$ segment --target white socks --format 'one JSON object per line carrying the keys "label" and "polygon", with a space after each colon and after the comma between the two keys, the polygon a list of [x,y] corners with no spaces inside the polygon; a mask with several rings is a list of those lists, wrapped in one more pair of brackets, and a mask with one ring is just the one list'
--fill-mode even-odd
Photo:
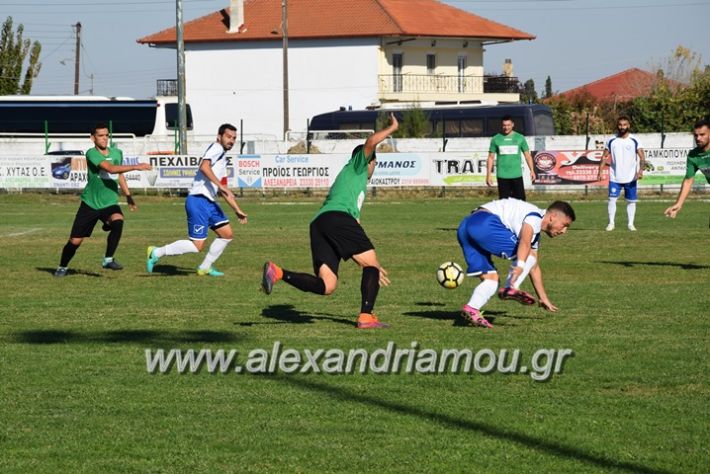
{"label": "white socks", "polygon": [[[518,277],[514,285],[512,285],[512,288],[519,289],[521,285],[531,270],[537,262],[536,257],[531,254],[526,260],[522,272]],[[512,271],[515,267],[515,264],[511,265],[505,285],[507,287],[511,287],[510,283],[512,276]]]}
{"label": "white socks", "polygon": [[153,255],[156,257],[161,258],[165,256],[171,256],[180,255],[188,253],[198,253],[199,251],[191,240],[179,240],[163,247],[155,248],[153,251]]}
{"label": "white socks", "polygon": [[628,202],[627,205],[628,227],[632,227],[634,226],[634,222],[636,209],[636,202]]}
{"label": "white socks", "polygon": [[608,210],[609,224],[614,224],[615,222],[615,216],[617,208],[617,199],[615,198],[609,198],[608,203]]}
{"label": "white socks", "polygon": [[[617,207],[617,199],[613,198],[609,198],[608,204],[608,208],[609,224],[614,224],[615,220],[615,216]],[[633,227],[635,218],[636,208],[636,202],[627,202],[627,208],[628,226]]]}
{"label": "white socks", "polygon": [[232,239],[216,238],[212,243],[206,256],[202,263],[200,264],[199,269],[204,270],[209,270],[214,262],[219,258],[225,249]]}
{"label": "white socks", "polygon": [[496,292],[498,288],[498,280],[483,279],[481,283],[475,288],[469,301],[468,305],[476,309],[481,309]]}

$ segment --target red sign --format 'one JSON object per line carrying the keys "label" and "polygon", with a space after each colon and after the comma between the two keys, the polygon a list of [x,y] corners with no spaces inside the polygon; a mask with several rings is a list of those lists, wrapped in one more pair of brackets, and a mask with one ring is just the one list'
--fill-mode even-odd
{"label": "red sign", "polygon": [[608,184],[608,166],[603,169],[602,180],[598,179],[600,161],[604,150],[588,150],[586,151],[541,151],[533,152],[533,160],[537,177],[535,184],[543,185],[570,184],[603,185]]}

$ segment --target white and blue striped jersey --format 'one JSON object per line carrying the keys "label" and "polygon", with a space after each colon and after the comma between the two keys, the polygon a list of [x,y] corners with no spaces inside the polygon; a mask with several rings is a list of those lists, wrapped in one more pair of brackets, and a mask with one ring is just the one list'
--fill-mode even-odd
{"label": "white and blue striped jersey", "polygon": [[625,184],[635,181],[639,167],[638,150],[642,148],[640,143],[636,136],[630,134],[625,139],[617,136],[610,138],[606,144],[606,149],[611,153],[610,176],[610,181],[621,184]]}
{"label": "white and blue striped jersey", "polygon": [[[227,176],[227,164],[226,151],[220,143],[215,142],[209,145],[201,158],[200,166],[204,160],[210,160],[212,170],[215,175],[220,181]],[[216,185],[206,178],[202,172],[198,170],[189,191],[189,195],[201,195],[212,201],[215,201],[218,189]]]}
{"label": "white and blue striped jersey", "polygon": [[524,222],[528,224],[533,228],[532,248],[537,250],[539,243],[542,219],[546,211],[539,208],[525,201],[512,198],[507,198],[490,202],[480,206],[497,216],[506,228],[510,229],[518,239]]}

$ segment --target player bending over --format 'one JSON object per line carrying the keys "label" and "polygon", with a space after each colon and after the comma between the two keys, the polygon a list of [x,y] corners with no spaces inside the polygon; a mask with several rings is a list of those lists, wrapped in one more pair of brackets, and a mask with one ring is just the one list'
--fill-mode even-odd
{"label": "player bending over", "polygon": [[530,306],[536,302],[533,296],[519,289],[525,278],[529,275],[542,307],[553,313],[559,309],[549,301],[544,288],[541,270],[538,264],[538,250],[541,231],[552,237],[564,234],[575,219],[575,212],[567,202],[555,201],[544,211],[529,203],[512,198],[488,202],[463,219],[459,226],[457,236],[467,264],[467,275],[480,277],[481,283],[475,288],[469,301],[463,308],[461,315],[466,321],[474,325],[491,328],[492,324],[482,316],[480,310],[497,291],[499,278],[492,260],[492,255],[515,261],[511,264],[505,286],[497,293],[502,300],[511,299]]}
{"label": "player bending over", "polygon": [[376,146],[398,129],[398,120],[390,113],[388,126],[370,136],[363,145],[356,146],[352,153],[351,158],[337,176],[322,206],[310,224],[310,238],[314,275],[286,270],[269,261],[264,264],[261,287],[265,293],[271,294],[274,285],[279,279],[303,291],[323,295],[329,295],[335,291],[338,280],[338,271],[340,260],[352,259],[362,267],[361,294],[361,307],[357,322],[358,329],[366,329],[387,327],[373,314],[373,309],[380,285],[387,286],[390,282],[385,271],[379,264],[374,247],[360,224],[360,211],[366,195],[366,186],[376,167]]}

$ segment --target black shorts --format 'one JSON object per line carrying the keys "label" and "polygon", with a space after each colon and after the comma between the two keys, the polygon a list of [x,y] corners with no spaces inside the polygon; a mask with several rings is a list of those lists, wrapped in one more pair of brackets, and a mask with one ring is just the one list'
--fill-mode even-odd
{"label": "black shorts", "polygon": [[508,179],[504,178],[497,178],[499,197],[501,199],[505,199],[510,197],[525,201],[526,200],[523,177],[516,178],[512,178]]}
{"label": "black shorts", "polygon": [[100,220],[104,223],[108,223],[110,216],[117,213],[123,215],[121,209],[118,205],[114,205],[97,210],[92,208],[82,201],[80,206],[76,214],[71,231],[70,238],[79,238],[90,237],[97,222]]}
{"label": "black shorts", "polygon": [[356,255],[375,248],[356,219],[344,212],[330,211],[318,216],[310,225],[310,232],[311,248],[314,272],[318,274],[321,265],[326,264],[337,276],[340,260],[348,259]]}

